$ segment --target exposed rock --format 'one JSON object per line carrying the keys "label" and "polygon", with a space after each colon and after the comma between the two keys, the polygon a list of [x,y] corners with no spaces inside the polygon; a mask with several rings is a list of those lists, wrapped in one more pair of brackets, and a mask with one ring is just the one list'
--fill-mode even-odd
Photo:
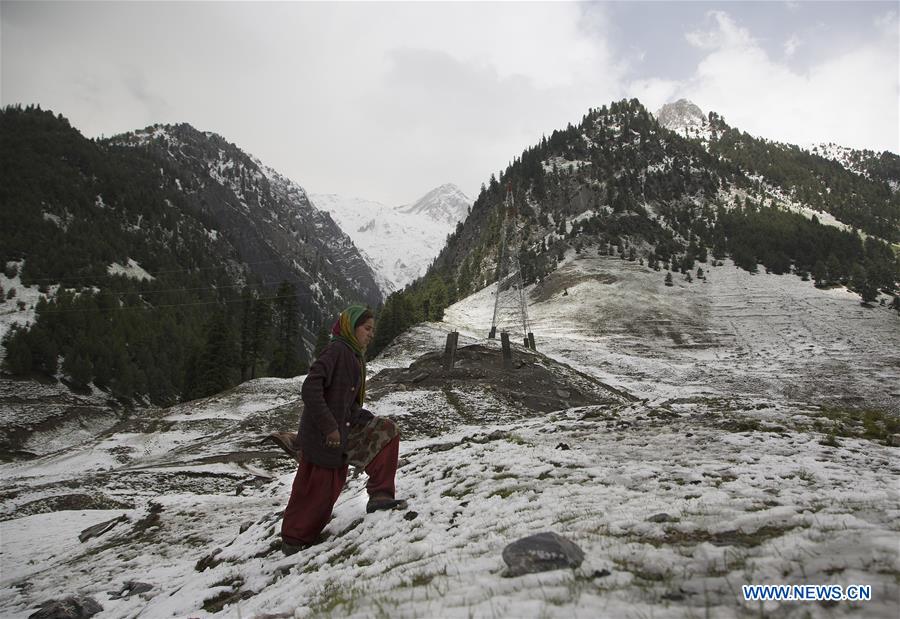
{"label": "exposed rock", "polygon": [[147,592],[153,589],[153,585],[136,581],[126,581],[120,591],[110,592],[110,599],[120,599],[129,597],[138,594]]}
{"label": "exposed rock", "polygon": [[648,518],[648,522],[661,523],[668,522],[674,519],[669,514],[665,513],[658,513]]}
{"label": "exposed rock", "polygon": [[200,559],[195,566],[195,571],[202,572],[208,568],[214,567],[222,562],[222,560],[215,558],[222,552],[222,548],[218,548]]}
{"label": "exposed rock", "polygon": [[585,556],[583,551],[572,541],[553,532],[544,532],[520,539],[506,546],[503,551],[502,556],[508,567],[503,576],[510,577],[565,568],[576,568],[581,564]]}
{"label": "exposed rock", "polygon": [[107,532],[116,526],[119,522],[124,522],[128,520],[127,516],[124,514],[116,518],[94,525],[83,530],[79,535],[79,540],[83,543],[92,538],[97,537]]}
{"label": "exposed rock", "polygon": [[46,602],[41,605],[38,610],[30,615],[28,619],[86,619],[95,615],[103,610],[102,606],[92,598],[84,596],[71,596],[60,600],[55,600]]}
{"label": "exposed rock", "polygon": [[72,493],[41,498],[24,504],[18,507],[10,516],[17,518],[35,514],[63,511],[131,509],[135,506],[132,504],[108,498],[100,494]]}

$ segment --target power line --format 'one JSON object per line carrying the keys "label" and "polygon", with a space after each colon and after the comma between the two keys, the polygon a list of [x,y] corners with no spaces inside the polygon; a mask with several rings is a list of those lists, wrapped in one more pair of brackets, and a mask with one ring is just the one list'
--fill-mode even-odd
{"label": "power line", "polygon": [[[99,292],[88,291],[93,298],[101,297],[129,295],[149,295],[167,293],[201,291],[217,291],[225,289],[242,288],[251,288],[245,284],[235,284],[233,285],[228,285],[204,287],[163,289],[159,290],[154,289],[138,290],[131,291],[125,290],[121,291]],[[263,287],[272,284],[280,284],[288,280],[280,281],[266,281],[259,284]],[[297,290],[296,294],[312,296],[308,291],[302,290]],[[77,291],[72,294],[84,294],[80,291]],[[63,291],[68,291],[71,289],[63,289]]]}
{"label": "power line", "polygon": [[[72,309],[48,310],[50,309],[41,310],[40,315],[76,312],[95,312],[135,310],[153,310],[162,308],[195,306],[206,305],[213,305],[245,302],[248,299],[241,299],[209,301],[167,304],[144,306],[129,306],[109,308],[102,310],[98,308]],[[265,301],[294,298],[294,295],[280,295],[282,296],[260,297],[253,298],[254,301]]]}
{"label": "power line", "polygon": [[[100,279],[117,276],[125,276],[122,274],[112,274],[108,273],[100,275],[91,275],[66,277],[30,278],[30,281],[39,282],[49,282],[54,283],[64,279],[68,281],[73,280]],[[197,272],[215,270],[228,268],[229,265],[222,265],[222,266],[187,269],[177,269],[157,271],[156,274],[148,273],[152,277],[156,277],[163,274],[180,273],[193,273]],[[267,264],[283,262],[282,258],[269,260],[250,262],[239,262],[239,264],[248,266],[252,265]]]}

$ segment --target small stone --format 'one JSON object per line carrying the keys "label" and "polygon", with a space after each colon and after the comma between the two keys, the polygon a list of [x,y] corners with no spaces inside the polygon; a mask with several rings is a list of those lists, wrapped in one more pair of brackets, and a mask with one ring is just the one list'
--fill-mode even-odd
{"label": "small stone", "polygon": [[543,532],[516,541],[506,546],[503,551],[502,556],[508,567],[503,576],[510,577],[565,568],[575,568],[581,565],[585,555],[583,551],[572,541],[553,532]]}
{"label": "small stone", "polygon": [[418,516],[418,512],[414,511],[408,511],[404,516],[404,520],[410,521],[415,520]]}
{"label": "small stone", "polygon": [[556,449],[561,450],[569,450],[571,449],[569,445],[561,442],[556,447]]}
{"label": "small stone", "polygon": [[102,607],[97,601],[92,598],[84,596],[70,596],[61,600],[48,601],[43,603],[38,610],[30,615],[28,619],[87,619],[102,611]]}
{"label": "small stone", "polygon": [[649,522],[660,523],[668,522],[672,520],[672,518],[669,514],[665,513],[659,513],[652,516],[648,519]]}

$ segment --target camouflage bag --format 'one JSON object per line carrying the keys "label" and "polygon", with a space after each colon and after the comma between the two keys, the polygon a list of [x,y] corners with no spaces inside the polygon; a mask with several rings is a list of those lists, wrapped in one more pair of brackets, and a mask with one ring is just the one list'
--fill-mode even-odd
{"label": "camouflage bag", "polygon": [[[346,455],[348,464],[363,470],[393,438],[399,435],[399,430],[394,422],[388,418],[376,416],[366,424],[356,425],[352,427],[348,436]],[[273,432],[262,440],[275,443],[299,464],[301,457],[298,434],[293,432]]]}

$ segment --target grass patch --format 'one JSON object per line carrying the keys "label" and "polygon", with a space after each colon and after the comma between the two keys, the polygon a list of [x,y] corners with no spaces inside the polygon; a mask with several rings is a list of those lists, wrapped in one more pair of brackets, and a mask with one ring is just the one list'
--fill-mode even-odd
{"label": "grass patch", "polygon": [[359,546],[355,544],[350,544],[329,559],[329,564],[334,565],[345,562],[353,558],[357,553],[359,549]]}
{"label": "grass patch", "polygon": [[733,433],[752,432],[758,432],[763,430],[759,421],[754,419],[734,419],[732,420],[728,420],[722,423],[721,427],[726,430]]}
{"label": "grass patch", "polygon": [[441,497],[447,497],[451,498],[460,499],[472,493],[474,486],[470,486],[458,487],[454,487],[446,490],[441,493]]}
{"label": "grass patch", "polygon": [[316,616],[331,615],[334,610],[340,607],[342,611],[339,616],[347,616],[355,611],[360,592],[354,588],[345,588],[335,584],[327,583],[322,594],[310,607],[312,616]]}
{"label": "grass patch", "polygon": [[832,445],[831,439],[836,443],[838,437],[849,438],[856,438],[880,442],[892,447],[895,443],[894,435],[900,434],[900,418],[884,411],[872,409],[839,408],[827,407],[819,411],[813,424],[814,428],[827,434],[826,438],[820,443],[824,445]]}
{"label": "grass patch", "polygon": [[513,473],[506,472],[502,473],[496,474],[493,477],[494,480],[512,479],[516,479],[519,477]]}
{"label": "grass patch", "polygon": [[244,583],[242,578],[238,577],[230,580],[227,579],[212,585],[216,587],[223,586],[230,587],[230,590],[223,591],[213,597],[203,601],[203,609],[211,613],[215,613],[221,611],[225,606],[254,596],[253,591],[241,591],[240,588]]}
{"label": "grass patch", "polygon": [[748,548],[759,546],[768,541],[782,536],[797,527],[796,525],[766,525],[752,532],[745,532],[741,530],[735,530],[713,533],[706,531],[699,531],[685,532],[673,529],[666,530],[664,538],[646,540],[651,544],[657,546],[664,544],[685,545],[694,545],[707,542],[717,546],[736,546]]}
{"label": "grass patch", "polygon": [[505,488],[500,488],[490,493],[487,498],[498,496],[504,499],[506,499],[518,490],[514,487],[503,487]]}
{"label": "grass patch", "polygon": [[510,433],[507,439],[511,443],[519,445],[526,445],[530,446],[534,444],[515,433]]}
{"label": "grass patch", "polygon": [[431,583],[435,576],[434,574],[427,574],[423,573],[421,574],[417,574],[411,579],[410,584],[411,586],[416,587],[429,585]]}
{"label": "grass patch", "polygon": [[819,445],[834,447],[839,447],[840,443],[837,439],[836,435],[833,432],[828,434],[825,438],[819,441]]}

